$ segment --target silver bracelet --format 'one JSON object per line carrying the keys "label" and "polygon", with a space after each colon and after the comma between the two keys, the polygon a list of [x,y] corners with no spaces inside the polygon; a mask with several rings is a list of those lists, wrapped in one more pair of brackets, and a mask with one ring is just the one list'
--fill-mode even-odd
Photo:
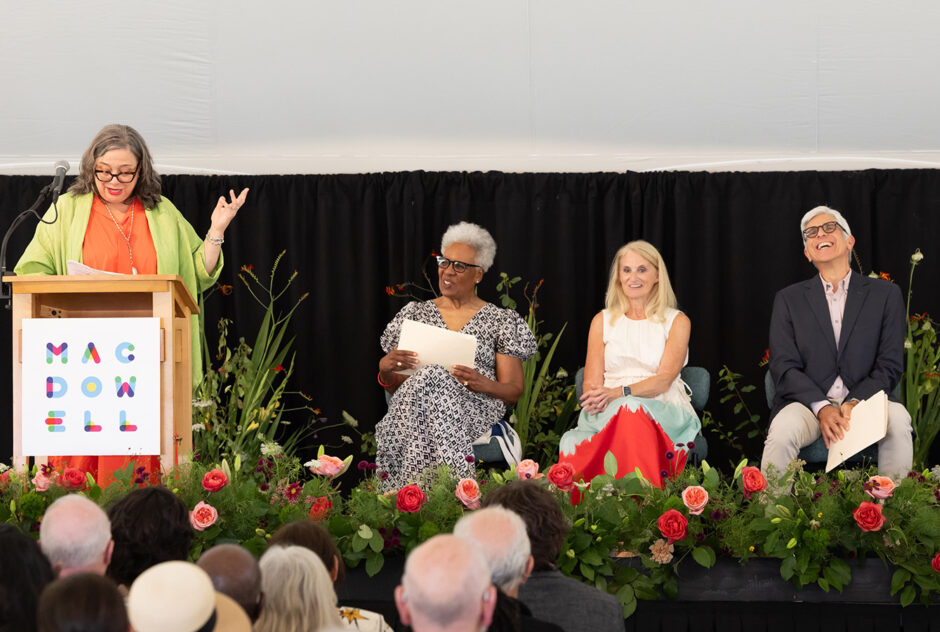
{"label": "silver bracelet", "polygon": [[217,246],[221,246],[224,242],[224,238],[221,237],[217,238],[212,237],[207,233],[206,237],[206,241],[213,245]]}

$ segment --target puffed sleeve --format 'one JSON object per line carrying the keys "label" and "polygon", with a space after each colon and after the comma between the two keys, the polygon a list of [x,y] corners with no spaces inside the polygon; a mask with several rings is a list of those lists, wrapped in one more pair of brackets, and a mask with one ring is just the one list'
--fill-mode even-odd
{"label": "puffed sleeve", "polygon": [[387,325],[380,339],[380,346],[386,354],[397,346],[400,334],[402,323],[406,318],[411,318],[417,307],[417,302],[411,301],[403,307]]}
{"label": "puffed sleeve", "polygon": [[535,338],[527,324],[515,310],[503,308],[501,322],[497,336],[496,352],[525,360],[535,353],[537,349],[537,344]]}

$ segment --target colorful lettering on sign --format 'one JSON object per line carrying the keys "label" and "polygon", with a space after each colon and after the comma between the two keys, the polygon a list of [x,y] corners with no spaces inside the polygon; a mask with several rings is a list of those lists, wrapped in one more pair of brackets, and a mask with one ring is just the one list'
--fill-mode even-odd
{"label": "colorful lettering on sign", "polygon": [[85,364],[90,360],[94,362],[95,364],[99,364],[101,361],[99,354],[94,343],[95,342],[89,342],[83,355],[82,359],[82,363]]}
{"label": "colorful lettering on sign", "polygon": [[120,362],[126,364],[133,362],[135,357],[132,352],[133,352],[135,348],[133,344],[128,342],[123,342],[118,344],[115,350],[115,357]]}
{"label": "colorful lettering on sign", "polygon": [[45,421],[49,432],[65,432],[64,421],[65,411],[57,410],[50,410]]}
{"label": "colorful lettering on sign", "polygon": [[46,377],[46,394],[47,398],[59,398],[64,396],[68,390],[67,382],[63,378],[57,377]]}
{"label": "colorful lettering on sign", "polygon": [[91,418],[91,411],[84,411],[84,428],[85,432],[102,432],[102,426],[94,423]]}
{"label": "colorful lettering on sign", "polygon": [[115,378],[116,392],[119,398],[126,395],[130,398],[134,398],[134,392],[136,388],[136,376],[131,376],[128,382],[122,382],[120,377],[116,376]]}
{"label": "colorful lettering on sign", "polygon": [[120,424],[119,428],[121,432],[133,432],[137,431],[137,426],[129,423],[126,418],[126,411],[122,410],[120,413]]}
{"label": "colorful lettering on sign", "polygon": [[62,364],[67,364],[68,360],[68,344],[64,342],[60,346],[53,345],[51,342],[46,344],[47,353],[46,354],[46,364],[52,364],[54,360],[54,356],[59,356]]}
{"label": "colorful lettering on sign", "polygon": [[96,377],[92,376],[84,379],[81,384],[81,391],[86,397],[93,398],[98,397],[103,390],[102,382]]}

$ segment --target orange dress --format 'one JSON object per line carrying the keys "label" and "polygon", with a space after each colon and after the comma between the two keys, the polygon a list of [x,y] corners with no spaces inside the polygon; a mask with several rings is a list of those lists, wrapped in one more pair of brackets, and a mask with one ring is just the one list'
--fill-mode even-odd
{"label": "orange dress", "polygon": [[[127,274],[132,274],[131,253],[133,258],[133,266],[137,274],[157,274],[157,259],[155,246],[150,232],[146,214],[140,201],[136,197],[122,221],[115,220],[99,197],[95,195],[83,244],[82,263],[98,270]],[[160,473],[159,456],[136,456],[72,456],[50,457],[50,464],[58,470],[67,467],[76,467],[93,475],[99,486],[103,488],[114,482],[113,473],[124,468],[130,463],[135,463],[135,469],[142,467],[149,473]],[[129,237],[130,245],[126,239],[125,235]]]}

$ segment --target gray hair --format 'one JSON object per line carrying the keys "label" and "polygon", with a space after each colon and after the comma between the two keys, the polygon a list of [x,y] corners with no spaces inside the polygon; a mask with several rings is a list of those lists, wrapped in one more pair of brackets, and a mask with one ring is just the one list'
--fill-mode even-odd
{"label": "gray hair", "polygon": [[801,240],[805,243],[806,239],[803,235],[803,232],[806,228],[809,222],[815,217],[821,214],[830,214],[845,233],[847,237],[851,237],[852,233],[847,221],[839,211],[826,206],[818,206],[805,213],[801,221],[800,226]]}
{"label": "gray hair", "polygon": [[489,568],[481,552],[469,542],[449,534],[441,534],[433,537],[414,549],[407,558],[401,582],[402,589],[401,598],[407,603],[412,614],[436,626],[445,627],[478,615],[481,601],[491,585]]}
{"label": "gray hair", "polygon": [[531,549],[525,523],[519,515],[504,507],[495,505],[465,515],[455,524],[454,535],[470,541],[482,551],[490,569],[492,582],[505,592],[511,591],[518,587],[524,580]]}
{"label": "gray hair", "polygon": [[441,253],[454,243],[462,243],[474,249],[476,254],[474,263],[482,267],[484,273],[492,266],[497,248],[495,241],[489,232],[477,224],[466,222],[462,222],[449,226],[442,237],[441,248]]}
{"label": "gray hair", "polygon": [[263,554],[259,563],[262,575],[262,590],[264,597],[264,605],[254,628],[254,632],[276,632],[286,630],[315,630],[340,623],[336,596],[331,579],[324,564],[316,554],[302,546],[287,546],[273,545]]}
{"label": "gray hair", "polygon": [[85,497],[78,494],[71,494],[61,497],[52,503],[45,512],[40,528],[40,547],[53,566],[62,569],[82,568],[102,561],[111,538],[111,526],[107,515],[97,504]]}

